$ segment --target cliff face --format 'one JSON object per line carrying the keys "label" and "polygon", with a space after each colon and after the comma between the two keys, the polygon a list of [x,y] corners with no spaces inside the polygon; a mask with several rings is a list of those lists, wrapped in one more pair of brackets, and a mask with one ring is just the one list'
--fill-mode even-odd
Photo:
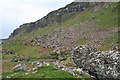
{"label": "cliff face", "polygon": [[[101,7],[100,5],[104,3],[91,3],[83,2],[85,3],[79,2],[72,2],[72,3],[67,5],[64,7],[57,10],[51,12],[47,15],[41,19],[35,22],[27,23],[20,26],[20,28],[15,29],[11,35],[12,36],[18,35],[18,34],[22,32],[25,33],[29,33],[36,29],[40,27],[40,28],[44,28],[45,26],[49,26],[57,24],[62,23],[62,21],[60,17],[60,16],[64,14],[73,12],[78,11],[82,11],[91,6],[92,7],[94,5],[98,5],[99,7],[94,8],[94,12],[96,8],[97,8],[97,9]],[[56,18],[57,17],[59,18]]]}

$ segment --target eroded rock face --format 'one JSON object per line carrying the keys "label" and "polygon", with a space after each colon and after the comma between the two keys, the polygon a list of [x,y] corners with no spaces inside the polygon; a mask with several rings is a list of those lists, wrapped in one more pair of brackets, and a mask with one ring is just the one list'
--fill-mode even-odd
{"label": "eroded rock face", "polygon": [[113,80],[116,79],[120,79],[120,53],[117,51],[103,51],[101,52],[96,50],[95,48],[87,46],[88,45],[80,45],[82,46],[77,46],[73,51],[73,52],[72,56],[75,63],[75,64],[81,68],[83,68],[83,69],[88,71],[89,73],[90,74],[94,76],[99,79],[104,78],[112,78]]}

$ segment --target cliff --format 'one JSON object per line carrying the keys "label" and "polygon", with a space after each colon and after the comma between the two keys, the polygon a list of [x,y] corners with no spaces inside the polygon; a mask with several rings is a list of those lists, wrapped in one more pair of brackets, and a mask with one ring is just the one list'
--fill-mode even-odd
{"label": "cliff", "polygon": [[98,7],[94,7],[93,10],[94,11],[102,7],[101,5],[105,4],[103,3],[95,3],[81,2],[72,2],[72,3],[67,5],[64,7],[57,10],[53,11],[49,13],[47,13],[49,14],[45,16],[41,19],[36,21],[37,22],[26,23],[20,26],[19,28],[15,29],[11,35],[12,36],[18,35],[18,34],[22,32],[23,33],[29,33],[33,31],[34,30],[38,29],[40,26],[40,28],[44,28],[45,26],[49,26],[59,24],[60,24],[64,21],[61,19],[61,15],[68,13],[74,12],[77,11],[84,11],[86,8],[96,6]]}

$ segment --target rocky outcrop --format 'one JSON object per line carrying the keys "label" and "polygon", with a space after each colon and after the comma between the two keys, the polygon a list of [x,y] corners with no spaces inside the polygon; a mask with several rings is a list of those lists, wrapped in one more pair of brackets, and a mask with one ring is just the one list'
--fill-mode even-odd
{"label": "rocky outcrop", "polygon": [[87,3],[77,2],[73,2],[70,4],[66,5],[66,6],[55,11],[50,12],[48,15],[49,16],[59,15],[63,15],[63,14],[72,12],[77,11],[82,11],[87,8],[90,4],[91,3],[85,2]]}
{"label": "rocky outcrop", "polygon": [[77,46],[74,50],[72,56],[75,63],[75,64],[84,70],[87,70],[89,73],[90,74],[96,77],[96,78],[101,80],[101,79],[105,78],[107,80],[107,79],[109,80],[110,78],[114,80],[115,79],[120,79],[120,53],[117,51],[101,51],[103,52],[97,51],[94,47],[90,47],[86,45],[80,45],[82,46]]}

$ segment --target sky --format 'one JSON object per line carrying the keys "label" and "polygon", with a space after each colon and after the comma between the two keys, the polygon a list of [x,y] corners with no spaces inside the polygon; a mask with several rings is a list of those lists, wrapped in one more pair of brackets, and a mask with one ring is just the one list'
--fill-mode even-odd
{"label": "sky", "polygon": [[0,0],[0,39],[8,38],[11,33],[12,33],[14,29],[19,28],[19,26],[25,23],[34,22],[46,15],[50,12],[54,10],[56,10],[67,5],[68,4],[74,1],[75,0]]}

